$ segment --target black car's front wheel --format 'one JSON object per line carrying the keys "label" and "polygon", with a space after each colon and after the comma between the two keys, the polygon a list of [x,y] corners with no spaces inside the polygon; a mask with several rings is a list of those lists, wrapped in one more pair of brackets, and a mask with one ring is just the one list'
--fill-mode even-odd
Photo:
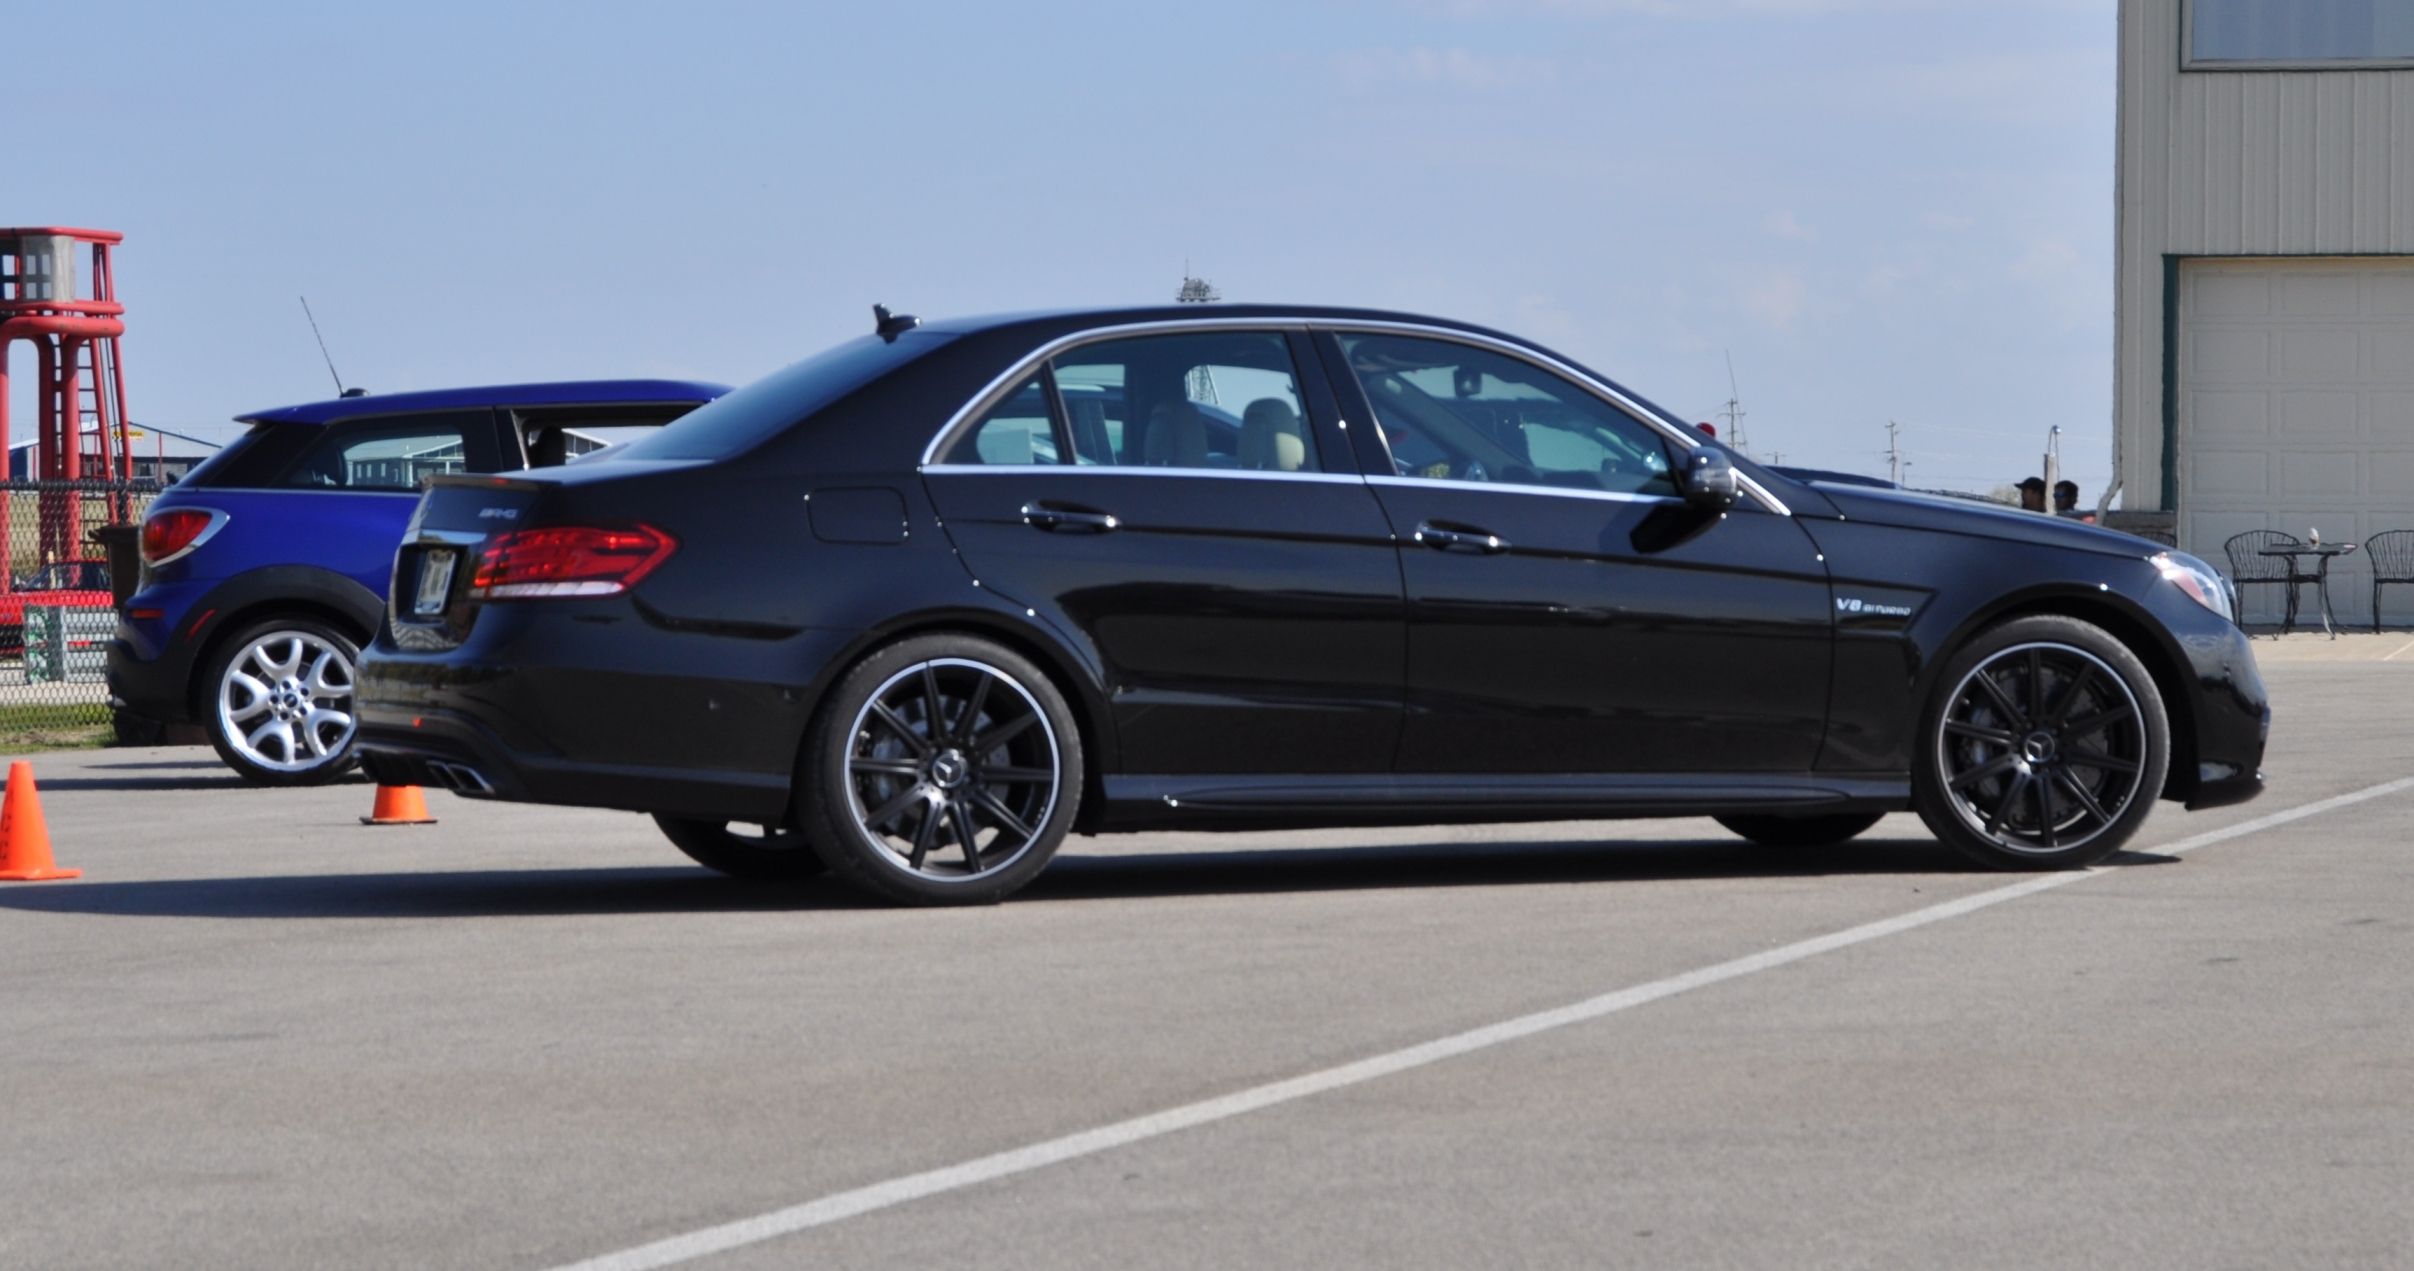
{"label": "black car's front wheel", "polygon": [[2166,710],[2150,674],[2133,652],[2098,626],[2065,616],[2039,615],[2008,621],[1983,632],[1946,662],[1925,715],[1921,754],[1914,773],[1914,800],[1924,821],[1940,840],[1987,866],[2006,869],[2083,868],[2109,855],[2130,838],[2147,817],[2164,784],[2170,749]]}
{"label": "black car's front wheel", "polygon": [[1025,885],[1045,866],[1065,837],[1080,801],[1083,768],[1078,730],[1063,696],[1038,668],[1016,652],[975,636],[944,634],[909,638],[875,652],[844,677],[819,712],[801,771],[800,818],[831,872],[886,899],[924,905],[993,903]]}

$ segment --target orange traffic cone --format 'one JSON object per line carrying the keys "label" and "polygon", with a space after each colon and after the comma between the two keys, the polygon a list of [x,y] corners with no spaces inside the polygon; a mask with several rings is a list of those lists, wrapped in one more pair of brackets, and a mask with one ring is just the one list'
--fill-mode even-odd
{"label": "orange traffic cone", "polygon": [[63,880],[80,877],[81,869],[61,869],[56,867],[30,763],[19,759],[10,765],[4,799],[0,801],[0,880],[15,881]]}
{"label": "orange traffic cone", "polygon": [[381,785],[377,788],[372,815],[360,819],[364,825],[418,825],[435,823],[435,819],[428,813],[421,788],[414,785],[395,786]]}

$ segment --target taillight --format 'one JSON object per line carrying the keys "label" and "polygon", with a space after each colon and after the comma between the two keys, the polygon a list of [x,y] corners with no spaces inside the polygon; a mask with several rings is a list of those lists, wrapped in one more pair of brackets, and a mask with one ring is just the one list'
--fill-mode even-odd
{"label": "taillight", "polygon": [[224,512],[192,507],[177,507],[154,511],[144,520],[140,535],[140,554],[145,564],[157,566],[179,558],[202,546],[228,518]]}
{"label": "taillight", "polygon": [[479,555],[469,594],[482,599],[603,596],[620,593],[644,578],[672,554],[678,544],[669,534],[649,526],[639,525],[624,528],[550,527],[508,532],[489,540]]}

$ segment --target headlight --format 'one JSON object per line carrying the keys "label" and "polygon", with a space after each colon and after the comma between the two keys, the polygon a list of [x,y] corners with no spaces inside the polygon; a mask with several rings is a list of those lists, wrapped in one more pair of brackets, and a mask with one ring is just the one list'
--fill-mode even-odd
{"label": "headlight", "polygon": [[2162,552],[2150,558],[2164,579],[2204,606],[2226,619],[2236,621],[2230,582],[2204,562],[2188,553]]}

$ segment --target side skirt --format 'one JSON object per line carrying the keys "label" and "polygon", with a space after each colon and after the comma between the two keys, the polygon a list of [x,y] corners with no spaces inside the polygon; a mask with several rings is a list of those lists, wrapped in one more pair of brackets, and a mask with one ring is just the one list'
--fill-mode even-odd
{"label": "side skirt", "polygon": [[1762,814],[1821,814],[1900,811],[1912,805],[1908,775],[1844,776],[1816,773],[1740,774],[1651,773],[1484,776],[1392,774],[1318,776],[1225,774],[1201,776],[1111,775],[1105,777],[1097,832],[1163,829],[1268,829],[1701,816],[1735,812]]}

